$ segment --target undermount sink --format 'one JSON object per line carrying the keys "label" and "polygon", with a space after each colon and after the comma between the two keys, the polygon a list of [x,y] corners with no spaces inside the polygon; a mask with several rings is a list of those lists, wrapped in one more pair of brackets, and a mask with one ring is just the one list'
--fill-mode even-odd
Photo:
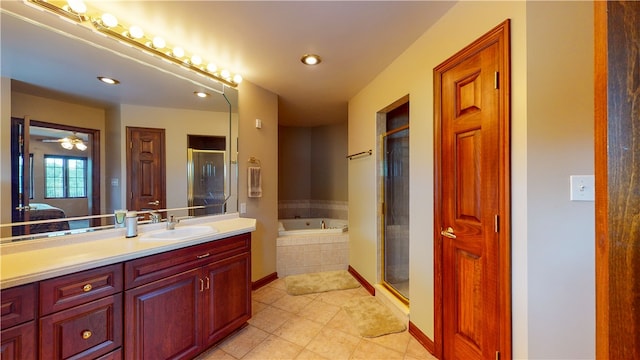
{"label": "undermount sink", "polygon": [[151,232],[146,234],[142,234],[141,240],[168,241],[181,240],[197,236],[209,234],[214,234],[218,232],[218,230],[210,226],[190,225],[192,226],[185,226],[177,227],[173,230],[165,229]]}

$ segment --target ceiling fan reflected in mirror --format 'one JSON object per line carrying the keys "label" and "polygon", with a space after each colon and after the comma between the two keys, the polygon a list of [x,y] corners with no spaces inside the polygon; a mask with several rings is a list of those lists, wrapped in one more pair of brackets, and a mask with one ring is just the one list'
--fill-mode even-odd
{"label": "ceiling fan reflected in mirror", "polygon": [[87,146],[83,140],[74,134],[58,139],[43,139],[42,142],[55,142],[59,143],[64,149],[71,150],[75,147],[77,149],[84,152],[87,148]]}

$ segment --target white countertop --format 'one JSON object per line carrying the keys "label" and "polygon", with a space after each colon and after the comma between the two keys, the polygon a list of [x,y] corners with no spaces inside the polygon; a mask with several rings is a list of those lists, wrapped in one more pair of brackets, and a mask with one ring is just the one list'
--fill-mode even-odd
{"label": "white countertop", "polygon": [[182,240],[148,240],[143,234],[166,228],[166,223],[138,225],[138,237],[125,238],[125,228],[104,230],[79,234],[2,244],[0,246],[0,288],[4,289],[46,279],[155,254],[254,231],[256,227],[256,219],[240,218],[237,213],[213,216],[208,216],[182,220],[176,227],[195,225],[213,226],[218,231],[213,234],[198,235]]}

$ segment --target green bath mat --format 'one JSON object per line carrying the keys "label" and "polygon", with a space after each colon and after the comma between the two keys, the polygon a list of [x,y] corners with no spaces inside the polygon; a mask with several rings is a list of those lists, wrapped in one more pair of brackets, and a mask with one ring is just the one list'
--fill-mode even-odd
{"label": "green bath mat", "polygon": [[392,333],[397,333],[406,330],[406,325],[400,320],[382,303],[374,297],[366,296],[351,300],[342,307],[351,319],[362,337],[376,337]]}
{"label": "green bath mat", "polygon": [[333,271],[314,273],[286,276],[285,280],[286,290],[289,295],[300,295],[330,291],[335,290],[340,290],[356,288],[361,285],[347,271],[341,270],[339,271]]}

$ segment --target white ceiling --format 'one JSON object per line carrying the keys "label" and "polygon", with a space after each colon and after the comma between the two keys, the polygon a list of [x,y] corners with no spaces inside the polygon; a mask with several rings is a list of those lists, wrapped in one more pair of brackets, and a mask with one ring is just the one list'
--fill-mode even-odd
{"label": "white ceiling", "polygon": [[[242,75],[245,80],[277,94],[279,98],[279,124],[290,126],[314,126],[347,121],[347,102],[421,35],[445,12],[453,5],[453,1],[169,1],[105,1],[87,2],[100,10],[115,14],[122,23],[140,25],[147,34],[161,35],[171,44],[175,44]],[[42,14],[19,1],[2,1],[2,74],[45,89],[53,89],[56,82],[57,91],[70,92],[72,88],[82,88],[75,95],[93,93],[83,82],[100,74],[122,74],[120,89],[108,91],[119,95],[103,95],[102,102],[122,102],[198,108],[192,93],[195,83],[182,81],[183,85],[168,85],[161,74],[154,80],[149,80],[151,69],[147,67],[125,72],[121,68],[123,59],[111,58],[105,64],[105,56],[96,54],[85,46],[76,46],[63,36],[44,36],[39,29],[35,37],[20,39],[25,29],[17,31],[12,28],[18,21],[6,15],[6,11],[29,17],[36,17],[50,26],[61,27],[63,32],[75,34],[92,42],[103,43],[101,36],[47,14]],[[302,65],[299,58],[306,53],[318,53],[324,61],[314,68]],[[29,61],[20,60],[19,56],[44,47],[47,53]],[[62,75],[63,63],[71,63],[73,59],[83,59],[92,55],[98,57],[88,61],[79,61],[70,67],[71,73]],[[150,87],[142,91],[132,86],[129,92],[123,88],[132,83],[148,83]],[[181,86],[185,86],[184,105],[173,104],[184,98],[175,95]],[[56,64],[56,71],[47,74],[43,71],[50,68],[49,64]],[[216,88],[220,86],[196,80],[199,84]],[[140,58],[152,58],[146,55],[129,53]],[[57,80],[45,79],[57,74]],[[64,49],[63,55],[59,55],[59,49]],[[39,38],[47,38],[44,44]],[[237,90],[242,91],[242,83]]]}

